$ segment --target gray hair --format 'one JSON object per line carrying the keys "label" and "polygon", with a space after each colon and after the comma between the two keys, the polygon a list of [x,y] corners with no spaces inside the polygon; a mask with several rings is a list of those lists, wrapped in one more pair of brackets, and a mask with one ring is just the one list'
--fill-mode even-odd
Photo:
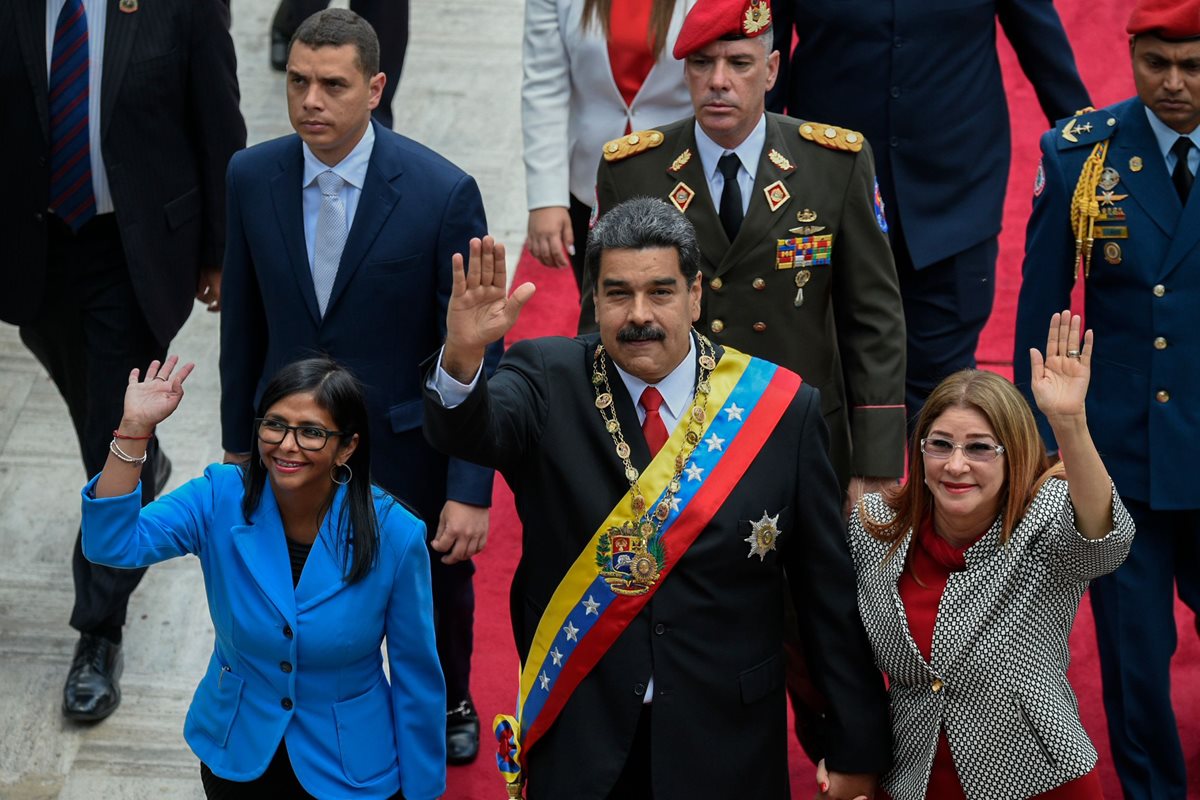
{"label": "gray hair", "polygon": [[337,47],[351,44],[355,47],[360,68],[369,79],[380,71],[380,49],[377,34],[371,25],[355,12],[341,8],[329,8],[311,15],[300,24],[289,44],[289,51],[297,41],[316,50],[324,46]]}
{"label": "gray hair", "polygon": [[617,249],[638,250],[654,248],[672,248],[677,252],[680,269],[687,283],[691,285],[700,267],[700,252],[693,225],[685,216],[663,200],[647,197],[636,197],[620,203],[602,216],[589,233],[585,253],[585,273],[592,275],[592,289],[597,287],[601,255],[604,251]]}

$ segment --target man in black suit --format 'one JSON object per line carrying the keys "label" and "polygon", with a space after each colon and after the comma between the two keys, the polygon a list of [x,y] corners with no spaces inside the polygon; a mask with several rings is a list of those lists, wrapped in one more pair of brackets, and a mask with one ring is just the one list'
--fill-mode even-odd
{"label": "man in black suit", "polygon": [[818,391],[784,368],[713,344],[690,327],[700,314],[700,253],[692,223],[660,199],[636,198],[606,211],[588,238],[585,273],[593,276],[599,334],[529,340],[513,345],[491,378],[480,369],[486,346],[509,331],[534,288],[525,283],[506,299],[503,247],[473,239],[469,272],[457,255],[445,345],[426,385],[425,433],[435,447],[500,470],[512,488],[523,527],[523,553],[510,591],[513,628],[523,666],[517,718],[498,721],[498,737],[521,746],[508,749],[502,770],[511,781],[528,780],[528,797],[582,800],[717,797],[789,798],[782,642],[785,569],[815,681],[831,702],[822,730],[825,760],[833,771],[826,797],[870,795],[891,754],[887,703],[859,617],[841,513],[842,493],[829,459]]}
{"label": "man in black suit", "polygon": [[[224,230],[224,172],[230,157],[245,141],[227,7],[216,0],[17,0],[0,5],[0,135],[10,155],[0,209],[6,253],[0,265],[5,292],[0,295],[0,319],[20,326],[21,338],[50,374],[68,406],[89,478],[101,470],[121,414],[127,373],[162,355],[192,309],[193,297],[218,310]],[[120,642],[129,598],[144,571],[114,570],[87,562],[76,539],[74,558],[75,603],[70,622],[81,634],[64,691],[63,714],[79,721],[103,719],[119,705]],[[147,502],[157,489],[153,476],[142,484]]]}

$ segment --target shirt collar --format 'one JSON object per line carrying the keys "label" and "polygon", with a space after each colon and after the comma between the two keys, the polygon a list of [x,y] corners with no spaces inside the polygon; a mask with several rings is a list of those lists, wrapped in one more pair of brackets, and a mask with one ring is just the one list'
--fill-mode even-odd
{"label": "shirt collar", "polygon": [[[737,154],[742,166],[753,180],[756,176],[757,165],[765,145],[766,133],[766,118],[765,113],[747,137],[732,151]],[[729,150],[714,142],[703,130],[697,120],[694,124],[697,147],[707,178],[712,178],[715,174],[720,157]]]}
{"label": "shirt collar", "polygon": [[364,183],[375,139],[374,125],[369,121],[365,132],[354,148],[337,164],[331,167],[318,159],[306,143],[302,143],[304,169],[302,186],[306,188],[312,186],[318,175],[330,169],[347,183],[361,190]]}
{"label": "shirt collar", "polygon": [[1188,134],[1181,134],[1168,127],[1149,107],[1144,106],[1145,111],[1149,124],[1157,142],[1161,155],[1165,159],[1180,136],[1185,136],[1190,139],[1196,147],[1200,149],[1200,125]]}
{"label": "shirt collar", "polygon": [[656,384],[649,384],[627,372],[613,362],[620,377],[635,405],[638,403],[645,388],[651,385],[658,389],[671,416],[677,420],[682,411],[691,400],[695,386],[695,377],[696,351],[694,337],[689,333],[689,350],[687,356],[665,377]]}

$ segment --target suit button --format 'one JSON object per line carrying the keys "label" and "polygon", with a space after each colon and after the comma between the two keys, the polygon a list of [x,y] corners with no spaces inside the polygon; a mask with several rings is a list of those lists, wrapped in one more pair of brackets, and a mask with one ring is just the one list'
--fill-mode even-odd
{"label": "suit button", "polygon": [[752,326],[753,330],[760,333],[764,332],[767,328],[766,322],[755,322]]}
{"label": "suit button", "polygon": [[890,138],[889,144],[893,148],[898,148],[900,145],[900,141],[899,137],[894,136]]}
{"label": "suit button", "polygon": [[901,95],[901,89],[897,86],[892,86],[890,92],[891,98],[899,98]]}
{"label": "suit button", "polygon": [[634,694],[638,696],[644,696],[646,689],[645,684],[637,683],[633,688]]}
{"label": "suit button", "polygon": [[1153,287],[1153,294],[1157,297],[1163,297],[1166,292],[1165,286],[1161,284],[1158,284]]}
{"label": "suit button", "polygon": [[35,222],[40,223],[44,222],[46,216],[41,212],[36,212],[34,215]]}
{"label": "suit button", "polygon": [[1160,403],[1167,403],[1170,398],[1169,392],[1165,390],[1158,390],[1155,396],[1156,400]]}
{"label": "suit button", "polygon": [[282,632],[285,638],[289,639],[293,639],[293,632],[289,625],[285,624],[283,628]]}
{"label": "suit button", "polygon": [[288,711],[292,710],[293,706],[293,701],[289,698],[286,697],[281,700],[281,705],[283,709]]}
{"label": "suit button", "polygon": [[658,635],[663,635],[666,631],[666,627],[663,623],[659,623],[655,625],[654,632]]}
{"label": "suit button", "polygon": [[760,277],[753,280],[752,285],[753,289],[761,291],[766,287],[766,283],[764,279]]}
{"label": "suit button", "polygon": [[721,333],[725,329],[725,325],[723,321],[719,319],[714,319],[710,324],[710,328],[713,333],[717,334]]}
{"label": "suit button", "polygon": [[903,42],[902,38],[897,36],[893,40],[893,44],[894,48],[899,49],[903,46]]}
{"label": "suit button", "polygon": [[1163,350],[1167,348],[1168,344],[1166,339],[1160,336],[1155,338],[1153,344],[1155,349],[1159,350]]}
{"label": "suit button", "polygon": [[710,287],[714,290],[720,290],[723,286],[723,280],[719,277],[713,277],[710,282]]}
{"label": "suit button", "polygon": [[938,693],[943,689],[944,685],[943,681],[939,678],[935,678],[931,684],[931,689],[934,693]]}
{"label": "suit button", "polygon": [[287,661],[282,661],[279,666],[283,673],[291,673],[293,668],[291,663]]}

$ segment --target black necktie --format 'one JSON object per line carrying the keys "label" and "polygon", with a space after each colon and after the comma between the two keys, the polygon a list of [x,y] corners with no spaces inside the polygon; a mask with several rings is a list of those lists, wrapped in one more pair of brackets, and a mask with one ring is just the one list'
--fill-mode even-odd
{"label": "black necktie", "polygon": [[728,153],[719,158],[718,169],[724,177],[724,185],[720,201],[719,216],[730,243],[735,239],[740,228],[743,218],[742,198],[737,178],[740,162],[736,153]]}
{"label": "black necktie", "polygon": [[1172,175],[1172,181],[1182,202],[1186,207],[1188,196],[1195,178],[1188,167],[1188,157],[1193,144],[1189,137],[1180,136],[1171,148],[1171,152],[1176,156],[1177,162]]}

